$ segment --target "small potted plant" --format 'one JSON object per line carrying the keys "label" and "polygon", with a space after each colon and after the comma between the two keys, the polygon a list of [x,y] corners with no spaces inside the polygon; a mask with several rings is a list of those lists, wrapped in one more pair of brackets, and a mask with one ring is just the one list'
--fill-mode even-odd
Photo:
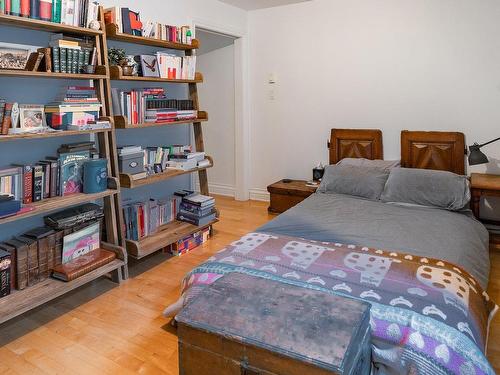
{"label": "small potted plant", "polygon": [[129,76],[133,74],[133,67],[128,60],[124,49],[120,48],[108,48],[108,57],[110,65],[121,66],[123,75]]}

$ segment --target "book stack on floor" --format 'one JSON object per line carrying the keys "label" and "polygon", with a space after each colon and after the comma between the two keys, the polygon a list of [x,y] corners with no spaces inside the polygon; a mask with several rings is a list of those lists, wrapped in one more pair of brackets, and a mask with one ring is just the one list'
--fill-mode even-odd
{"label": "book stack on floor", "polygon": [[190,26],[173,26],[151,21],[140,22],[140,13],[132,11],[128,8],[122,8],[115,6],[104,10],[105,23],[116,25],[118,32],[138,36],[185,44],[191,44],[192,40],[192,34]]}
{"label": "book stack on floor", "polygon": [[112,89],[113,111],[115,115],[126,116],[129,124],[136,125],[146,123],[165,123],[183,120],[195,120],[197,117],[197,112],[194,108],[193,100],[167,99],[164,88],[147,88],[127,91],[114,88]]}
{"label": "book stack on floor", "polygon": [[183,197],[180,206],[179,212],[177,215],[177,220],[189,223],[198,226],[205,226],[210,224],[216,219],[215,198],[199,194],[194,194]]}
{"label": "book stack on floor", "polygon": [[[51,276],[67,281],[70,281],[101,266],[114,259],[114,253],[104,254],[100,248],[100,237],[103,214],[102,207],[94,204],[86,204],[74,208],[53,214],[45,218],[46,226],[35,228],[4,242],[0,243],[0,279],[8,275],[8,284],[3,284],[0,295],[5,296],[11,293],[14,289],[22,290],[35,285]],[[4,267],[8,257],[9,269]],[[69,267],[73,271],[70,273],[65,272]],[[103,263],[102,256],[106,255],[105,263]]]}
{"label": "book stack on floor", "polygon": [[207,227],[188,236],[172,244],[168,248],[168,252],[175,256],[180,256],[184,255],[198,247],[207,242],[210,237],[211,232],[211,228]]}
{"label": "book stack on floor", "polygon": [[0,3],[0,14],[4,14],[9,15],[35,19],[74,26],[86,27],[90,27],[92,22],[98,19],[98,12],[99,2],[90,0],[2,0]]}
{"label": "book stack on floor", "polygon": [[102,106],[97,97],[96,91],[94,87],[84,86],[68,86],[65,90],[55,101],[45,106],[45,111],[47,119],[47,124],[52,128],[58,130],[85,130],[108,129],[112,127],[109,121],[99,121],[99,113]]}
{"label": "book stack on floor", "polygon": [[152,234],[156,233],[161,226],[169,223],[175,220],[180,204],[180,198],[175,196],[164,199],[151,199],[147,201],[128,204],[123,207],[124,224],[126,237],[127,239],[137,241]]}

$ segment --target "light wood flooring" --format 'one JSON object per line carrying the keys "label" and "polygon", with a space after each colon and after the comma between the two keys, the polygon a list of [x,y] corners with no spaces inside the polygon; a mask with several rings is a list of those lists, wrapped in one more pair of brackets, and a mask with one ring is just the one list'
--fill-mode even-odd
{"label": "light wood flooring", "polygon": [[[177,343],[175,332],[161,313],[164,307],[178,298],[180,281],[187,272],[233,240],[256,228],[272,218],[267,212],[267,204],[263,202],[237,202],[231,199],[218,197],[217,203],[221,213],[221,220],[216,226],[216,234],[206,245],[181,258],[172,258],[160,253],[131,264],[130,269],[131,278],[118,287],[106,279],[99,280],[0,326],[0,374],[147,374],[178,374]],[[493,323],[490,338],[489,359],[500,373],[500,316]],[[496,251],[492,249],[492,273],[489,291],[492,297],[500,302],[500,247]]]}

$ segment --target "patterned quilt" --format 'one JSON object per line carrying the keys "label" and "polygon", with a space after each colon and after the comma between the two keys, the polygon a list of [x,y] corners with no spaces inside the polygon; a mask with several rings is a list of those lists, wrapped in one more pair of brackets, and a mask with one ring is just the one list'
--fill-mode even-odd
{"label": "patterned quilt", "polygon": [[182,292],[186,302],[206,286],[228,273],[238,272],[366,301],[371,303],[371,320],[373,352],[372,356],[376,374],[495,374],[485,356],[488,328],[497,306],[465,270],[441,260],[417,257],[409,254],[336,243],[327,243],[264,233],[250,233],[221,251],[187,275],[182,286]]}

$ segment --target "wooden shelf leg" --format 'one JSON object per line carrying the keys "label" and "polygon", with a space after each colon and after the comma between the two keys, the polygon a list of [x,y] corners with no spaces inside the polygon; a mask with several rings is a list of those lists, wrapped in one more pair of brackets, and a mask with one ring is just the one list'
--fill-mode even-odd
{"label": "wooden shelf leg", "polygon": [[121,266],[111,273],[111,280],[116,283],[119,284],[123,281],[122,268]]}

